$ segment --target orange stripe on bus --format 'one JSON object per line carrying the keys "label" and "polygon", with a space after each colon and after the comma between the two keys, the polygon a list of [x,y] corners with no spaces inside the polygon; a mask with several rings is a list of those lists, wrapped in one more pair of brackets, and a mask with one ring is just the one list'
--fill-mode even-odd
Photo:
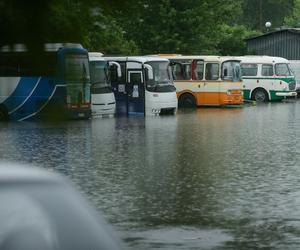
{"label": "orange stripe on bus", "polygon": [[239,90],[236,90],[234,93],[232,92],[233,95],[228,95],[227,93],[221,92],[200,92],[194,93],[196,92],[186,91],[178,92],[177,95],[179,98],[182,94],[186,93],[190,93],[195,97],[197,106],[208,105],[206,106],[213,105],[238,105],[243,104],[244,99],[243,98],[242,91],[239,91],[242,93],[239,95],[237,95]]}

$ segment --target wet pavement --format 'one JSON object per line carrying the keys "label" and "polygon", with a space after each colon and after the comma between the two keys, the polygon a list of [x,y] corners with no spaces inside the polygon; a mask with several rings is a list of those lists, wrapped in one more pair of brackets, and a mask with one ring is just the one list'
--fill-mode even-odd
{"label": "wet pavement", "polygon": [[176,116],[137,118],[117,118],[61,123],[7,123],[0,125],[0,136],[2,144],[0,148],[1,159],[22,163],[28,163],[61,173],[69,177],[106,218],[124,241],[129,249],[300,249],[300,101],[289,100],[283,103],[271,103],[254,106],[247,105],[242,108],[201,108],[196,110],[180,111]]}

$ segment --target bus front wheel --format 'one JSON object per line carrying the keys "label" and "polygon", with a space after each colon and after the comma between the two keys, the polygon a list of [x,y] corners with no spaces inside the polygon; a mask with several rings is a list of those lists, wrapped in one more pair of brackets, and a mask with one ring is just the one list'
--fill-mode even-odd
{"label": "bus front wheel", "polygon": [[263,89],[256,89],[252,95],[253,98],[252,99],[258,102],[267,102],[269,98],[268,99],[268,95],[267,92]]}
{"label": "bus front wheel", "polygon": [[185,94],[181,95],[178,102],[178,106],[181,108],[195,108],[196,106],[196,101],[193,95],[191,94]]}

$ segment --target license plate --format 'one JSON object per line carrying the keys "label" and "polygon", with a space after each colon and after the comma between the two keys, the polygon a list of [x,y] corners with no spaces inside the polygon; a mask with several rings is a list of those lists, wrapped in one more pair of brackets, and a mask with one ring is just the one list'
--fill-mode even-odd
{"label": "license plate", "polygon": [[84,113],[80,113],[79,112],[78,117],[84,117],[85,116]]}

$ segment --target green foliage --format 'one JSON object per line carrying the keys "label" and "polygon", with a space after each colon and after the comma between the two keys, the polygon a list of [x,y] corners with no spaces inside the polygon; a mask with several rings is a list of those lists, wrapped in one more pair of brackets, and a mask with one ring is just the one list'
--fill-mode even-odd
{"label": "green foliage", "polygon": [[195,54],[204,53],[213,53],[217,52],[215,40],[218,36],[217,26],[225,22],[230,22],[234,17],[240,13],[240,4],[238,1],[226,0],[208,0],[204,1],[174,0],[168,0],[152,1],[138,1],[133,4],[126,7],[126,10],[118,9],[118,12],[115,12],[118,21],[127,32],[126,37],[131,40],[135,41],[143,54],[162,53],[191,53]]}
{"label": "green foliage", "polygon": [[92,51],[99,51],[106,54],[138,54],[139,50],[138,49],[134,42],[130,40],[126,40],[124,37],[124,31],[111,16],[106,16],[101,12],[99,12],[91,18],[89,26],[87,27],[88,31],[87,38],[88,42],[85,44],[88,49]]}
{"label": "green foliage", "polygon": [[243,0],[243,4],[242,6],[243,10],[243,14],[241,20],[241,24],[245,24],[251,28],[256,30],[265,31],[265,22],[270,21],[273,27],[279,27],[283,25],[285,17],[290,15],[292,13],[294,5],[294,0]]}
{"label": "green foliage", "polygon": [[300,27],[300,0],[295,0],[294,5],[293,11],[291,15],[287,16],[284,21],[284,25],[289,26],[296,27]]}
{"label": "green foliage", "polygon": [[249,29],[242,25],[238,25],[230,26],[226,24],[223,24],[219,26],[218,48],[218,50],[219,54],[224,55],[245,55],[247,52],[246,43],[245,39],[256,36],[260,35],[261,33]]}
{"label": "green foliage", "polygon": [[27,43],[31,49],[41,48],[44,42],[72,42],[81,43],[91,51],[99,51],[106,54],[143,54],[166,53],[199,54],[214,54],[233,55],[246,53],[245,39],[264,31],[264,23],[268,21],[272,22],[272,27],[284,25],[300,26],[300,0],[203,0],[199,1],[181,0],[58,0],[44,1],[40,0],[0,0],[0,27],[1,37],[0,44],[13,43]]}

